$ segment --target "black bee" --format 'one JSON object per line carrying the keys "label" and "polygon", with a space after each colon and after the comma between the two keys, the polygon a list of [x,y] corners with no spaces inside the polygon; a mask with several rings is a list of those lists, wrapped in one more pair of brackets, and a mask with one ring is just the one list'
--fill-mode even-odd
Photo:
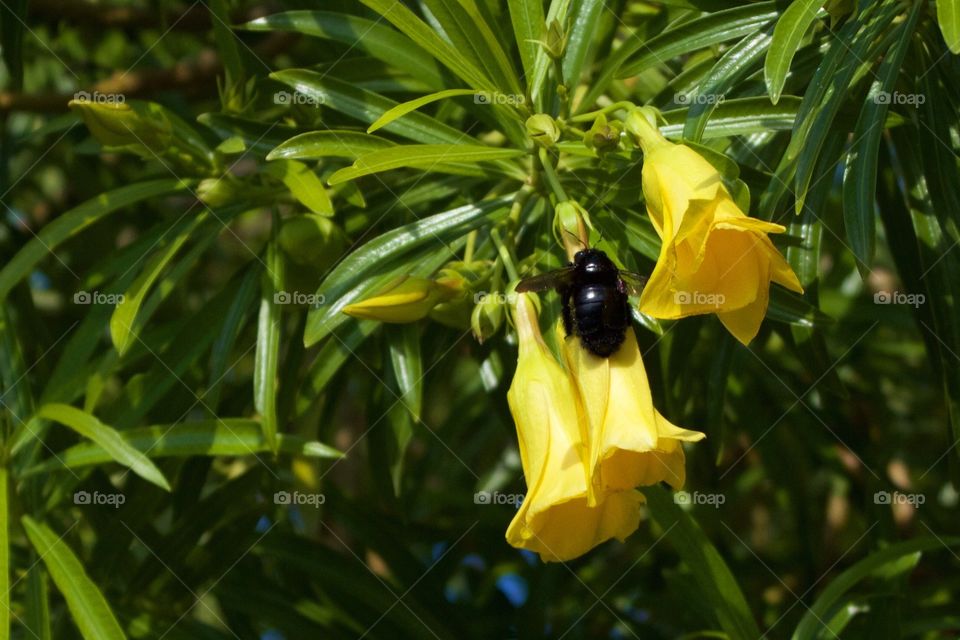
{"label": "black bee", "polygon": [[563,304],[562,315],[566,335],[577,335],[588,350],[600,357],[608,357],[617,351],[625,338],[631,317],[628,293],[640,294],[647,278],[631,272],[620,271],[603,251],[588,248],[577,252],[572,263],[562,268],[522,280],[516,287],[516,292],[534,292],[555,289],[559,292]]}

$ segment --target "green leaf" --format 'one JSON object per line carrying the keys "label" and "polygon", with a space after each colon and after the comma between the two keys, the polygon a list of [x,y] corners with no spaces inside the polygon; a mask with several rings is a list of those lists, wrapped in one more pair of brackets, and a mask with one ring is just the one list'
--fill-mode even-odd
{"label": "green leaf", "polygon": [[241,82],[243,77],[243,66],[237,38],[229,26],[229,7],[226,0],[210,0],[207,7],[211,15],[214,36],[220,57],[223,61],[226,73],[227,85],[229,87]]}
{"label": "green leaf", "polygon": [[158,250],[148,262],[143,271],[123,295],[110,318],[110,334],[114,345],[120,355],[124,355],[132,344],[137,340],[145,318],[137,317],[146,296],[162,272],[187,241],[193,236],[195,232],[207,219],[207,213],[204,212],[171,229],[172,239],[162,238]]}
{"label": "green leaf", "polygon": [[276,239],[277,229],[279,225],[278,216],[274,215],[272,236],[267,248],[266,269],[262,276],[254,372],[254,401],[255,407],[262,417],[265,438],[273,451],[277,451],[277,434],[278,430],[276,404],[277,392],[277,377],[281,332],[281,307],[276,297],[282,290],[284,264],[282,254]]}
{"label": "green leaf", "polygon": [[[646,70],[673,58],[726,41],[744,37],[754,33],[779,15],[774,2],[756,2],[748,5],[714,13],[681,24],[647,40],[635,35],[622,44],[605,62],[602,70],[591,82],[591,88],[579,105],[584,112],[590,110],[612,81],[616,78],[635,76]],[[638,51],[642,52],[633,59],[630,58]]]}
{"label": "green leaf", "polygon": [[52,635],[48,593],[49,591],[46,571],[35,554],[31,554],[31,560],[27,578],[26,612],[24,623],[30,634],[31,638],[38,640],[52,640]]}
{"label": "green leaf", "polygon": [[459,50],[441,37],[433,29],[414,14],[409,8],[392,0],[361,0],[362,3],[378,13],[413,41],[426,50],[455,74],[475,89],[495,90],[497,86],[481,71]]}
{"label": "green leaf", "polygon": [[54,403],[45,405],[38,410],[36,418],[52,420],[72,429],[82,436],[95,442],[108,452],[112,460],[127,467],[144,479],[168,491],[170,486],[160,470],[145,456],[127,443],[119,432],[101,422],[94,416],[69,405]]}
{"label": "green leaf", "polygon": [[420,346],[420,333],[418,323],[408,323],[392,327],[385,333],[389,343],[389,349],[393,375],[401,396],[401,403],[412,416],[415,422],[420,420],[423,395],[423,367]]}
{"label": "green leaf", "polygon": [[[289,86],[301,93],[314,99],[328,107],[368,124],[372,123],[383,114],[399,103],[372,92],[357,88],[349,84],[317,72],[303,69],[288,69],[271,74],[271,78]],[[456,144],[475,139],[422,113],[414,112],[402,120],[392,122],[383,129],[387,131],[415,141],[427,144],[438,143]]]}
{"label": "green leaf", "polygon": [[[460,237],[477,227],[498,222],[506,216],[514,196],[467,205],[428,217],[394,229],[373,239],[354,251],[336,266],[316,291],[327,302],[321,308],[309,310],[304,339],[305,345],[309,347],[328,335],[332,330],[347,320],[348,316],[341,313],[343,308],[377,287],[386,283],[381,281],[392,276],[383,272],[392,267],[391,263],[427,244],[445,243]],[[433,252],[432,262],[437,262],[436,268],[453,258],[446,249]],[[400,269],[407,269],[413,275],[416,262],[407,266],[400,264]],[[374,274],[385,274],[378,280],[371,279]]]}
{"label": "green leaf", "polygon": [[[703,139],[721,138],[763,132],[789,130],[793,128],[801,100],[793,96],[786,96],[776,105],[771,105],[767,97],[755,98],[742,98],[725,100],[717,106],[707,121],[703,131]],[[659,128],[663,135],[673,138],[681,138],[689,109],[679,109],[662,112],[667,124]]]}
{"label": "green leaf", "polygon": [[537,41],[541,39],[545,30],[545,21],[542,1],[508,0],[508,4],[511,21],[525,76],[529,82],[534,76],[534,67],[539,46]]}
{"label": "green leaf", "polygon": [[114,211],[141,201],[189,189],[190,182],[177,179],[161,179],[138,183],[103,193],[66,212],[42,228],[0,271],[0,300],[5,299],[10,290],[22,279],[27,276],[40,261],[49,254],[56,256],[55,249],[63,242]]}
{"label": "green leaf", "polygon": [[562,66],[565,83],[572,88],[579,85],[586,60],[594,40],[597,35],[597,29],[604,14],[607,4],[602,0],[578,0],[571,15],[568,31],[568,38]]}
{"label": "green leaf", "polygon": [[924,538],[898,543],[873,553],[832,579],[824,590],[803,615],[792,636],[792,640],[804,640],[817,637],[824,620],[830,619],[836,611],[842,597],[867,577],[890,575],[891,569],[899,565],[906,557],[927,551],[960,546],[960,537],[942,537]]}
{"label": "green leaf", "polygon": [[751,72],[771,42],[771,37],[768,29],[747,36],[727,51],[701,81],[694,95],[693,104],[689,109],[684,127],[684,137],[694,141],[700,141],[708,121],[727,91]]}
{"label": "green leaf", "polygon": [[691,571],[703,597],[714,612],[720,626],[732,640],[755,640],[762,637],[742,592],[734,576],[716,549],[691,516],[674,503],[673,493],[659,486],[643,487],[652,516],[664,531],[666,540],[674,546]]}
{"label": "green leaf", "polygon": [[392,108],[379,117],[375,122],[368,127],[367,134],[372,133],[407,114],[433,102],[453,97],[469,95],[476,95],[481,92],[468,89],[451,89],[434,93],[406,102],[400,104]]}
{"label": "green leaf", "polygon": [[393,142],[377,136],[351,131],[326,130],[310,132],[297,135],[283,142],[269,152],[265,158],[269,161],[284,159],[317,159],[327,157],[344,157],[354,159],[369,152],[396,146]]}
{"label": "green leaf", "polygon": [[817,16],[825,0],[794,0],[777,22],[773,34],[773,38],[766,57],[764,69],[764,78],[771,101],[775,104],[779,101],[790,66],[804,35]]}
{"label": "green leaf", "polygon": [[876,232],[876,213],[875,209],[877,174],[877,157],[889,106],[889,100],[911,41],[920,12],[920,5],[914,4],[905,22],[900,25],[900,34],[891,49],[886,53],[861,109],[853,135],[853,142],[847,156],[843,182],[843,210],[846,235],[850,248],[858,260],[858,267],[865,276],[873,262]]}
{"label": "green leaf", "polygon": [[960,0],[936,0],[937,14],[937,19],[940,29],[950,51],[955,54],[960,54]]}
{"label": "green leaf", "polygon": [[[333,185],[364,176],[374,174],[393,169],[409,167],[427,170],[440,170],[456,168],[465,170],[476,169],[471,163],[504,160],[525,155],[525,151],[515,149],[488,147],[476,145],[447,145],[408,145],[390,148],[372,152],[359,157],[352,166],[337,171],[328,180],[329,184]],[[465,163],[461,167],[456,163]]]}
{"label": "green leaf", "polygon": [[356,50],[367,54],[405,71],[431,87],[439,88],[444,85],[442,71],[434,58],[404,35],[398,33],[380,21],[373,21],[361,17],[325,11],[298,10],[285,12],[259,18],[243,25],[239,28],[255,31],[291,31],[344,43]]}
{"label": "green leaf", "polygon": [[118,623],[102,593],[89,577],[80,562],[63,539],[59,537],[45,524],[25,515],[21,521],[32,546],[42,559],[59,590],[64,596],[74,621],[85,640],[126,640],[126,636]]}
{"label": "green leaf", "polygon": [[304,163],[294,160],[275,160],[268,163],[264,169],[266,173],[282,181],[289,190],[295,199],[314,213],[325,216],[332,216],[334,212],[333,204],[319,177]]}
{"label": "green leaf", "polygon": [[[151,458],[181,458],[191,456],[247,456],[272,451],[259,421],[242,418],[220,418],[216,419],[136,428],[123,431],[119,433],[128,446]],[[23,476],[52,473],[65,468],[75,469],[106,464],[114,459],[105,448],[94,442],[82,442],[58,453],[56,459],[49,459],[26,470]],[[277,452],[314,458],[335,458],[344,457],[342,453],[334,448],[316,441],[308,441],[296,435],[277,434]]]}

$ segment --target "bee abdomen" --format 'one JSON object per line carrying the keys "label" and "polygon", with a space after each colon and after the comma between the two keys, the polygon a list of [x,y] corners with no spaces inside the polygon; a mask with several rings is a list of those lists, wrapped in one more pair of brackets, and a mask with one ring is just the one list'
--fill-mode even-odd
{"label": "bee abdomen", "polygon": [[597,355],[607,357],[616,351],[623,342],[629,322],[629,311],[627,297],[615,283],[587,284],[576,290],[570,301],[576,326],[575,331],[580,337],[585,347]]}

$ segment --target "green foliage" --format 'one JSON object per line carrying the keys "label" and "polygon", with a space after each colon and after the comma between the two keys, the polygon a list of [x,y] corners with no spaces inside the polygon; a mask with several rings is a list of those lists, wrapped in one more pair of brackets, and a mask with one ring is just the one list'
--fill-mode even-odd
{"label": "green foliage", "polygon": [[[64,3],[9,1],[0,4],[0,255],[0,639],[644,637],[938,638],[956,633],[960,404],[960,181],[960,10],[957,2],[643,0],[334,0],[324,3],[236,1]],[[641,201],[642,153],[620,132],[632,104],[658,107],[664,135],[689,144],[716,166],[743,210],[789,229],[777,242],[806,290],[800,296],[775,286],[760,336],[743,348],[712,315],[665,322],[634,313],[656,406],[670,421],[708,434],[688,454],[688,505],[659,486],[646,489],[645,523],[625,544],[608,543],[570,564],[549,566],[508,546],[503,537],[514,506],[478,502],[474,494],[521,495],[525,487],[506,398],[517,350],[506,302],[516,278],[557,267],[567,259],[554,231],[554,208],[567,199],[590,212],[590,241],[630,270],[650,274],[661,244]],[[405,275],[440,280],[456,290],[421,321],[399,325],[354,319],[342,311]],[[541,295],[545,328],[560,315],[556,295]]]}

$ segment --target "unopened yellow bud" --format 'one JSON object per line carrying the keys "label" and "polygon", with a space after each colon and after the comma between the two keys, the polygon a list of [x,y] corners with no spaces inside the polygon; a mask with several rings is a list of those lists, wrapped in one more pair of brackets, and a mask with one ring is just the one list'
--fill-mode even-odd
{"label": "unopened yellow bud", "polygon": [[345,306],[343,312],[354,317],[392,323],[407,323],[416,321],[426,317],[437,304],[455,296],[458,292],[432,280],[413,276],[399,276],[376,294],[362,301]]}
{"label": "unopened yellow bud", "polygon": [[529,136],[538,144],[548,148],[554,146],[560,137],[560,131],[558,125],[552,117],[546,114],[537,114],[530,117],[526,120],[526,129]]}

